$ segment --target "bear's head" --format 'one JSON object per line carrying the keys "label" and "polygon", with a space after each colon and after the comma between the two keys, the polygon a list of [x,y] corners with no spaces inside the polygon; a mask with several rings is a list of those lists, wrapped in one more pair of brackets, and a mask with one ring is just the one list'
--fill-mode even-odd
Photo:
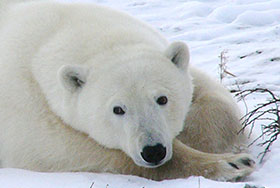
{"label": "bear's head", "polygon": [[187,46],[181,42],[174,42],[163,52],[152,52],[148,50],[140,50],[128,55],[124,54],[101,63],[97,66],[88,67],[79,65],[66,65],[60,68],[58,72],[58,77],[63,89],[63,100],[65,112],[62,119],[72,127],[87,134],[100,144],[108,148],[120,149],[133,159],[137,165],[145,167],[156,167],[161,165],[172,158],[172,141],[179,133],[183,128],[185,118],[191,103],[193,90],[189,68],[189,54]]}

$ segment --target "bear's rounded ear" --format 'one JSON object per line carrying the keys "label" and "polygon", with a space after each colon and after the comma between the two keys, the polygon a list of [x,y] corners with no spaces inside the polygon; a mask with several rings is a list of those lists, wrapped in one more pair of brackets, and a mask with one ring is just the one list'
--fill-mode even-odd
{"label": "bear's rounded ear", "polygon": [[181,42],[177,41],[179,42],[174,42],[170,44],[168,48],[166,49],[165,54],[171,61],[173,63],[179,68],[183,70],[185,70],[188,68],[189,60],[189,51],[188,47],[185,43]]}
{"label": "bear's rounded ear", "polygon": [[71,92],[74,92],[83,87],[83,86],[86,82],[86,80],[88,73],[87,69],[84,67],[76,65],[63,65],[59,70],[57,75],[60,82],[64,88]]}

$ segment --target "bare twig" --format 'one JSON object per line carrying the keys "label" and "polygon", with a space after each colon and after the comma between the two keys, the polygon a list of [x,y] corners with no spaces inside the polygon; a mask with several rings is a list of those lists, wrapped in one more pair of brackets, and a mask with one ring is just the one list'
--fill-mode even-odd
{"label": "bare twig", "polygon": [[223,50],[220,55],[219,58],[220,58],[219,69],[220,82],[222,83],[223,79],[228,75],[233,76],[231,77],[236,77],[236,76],[227,70],[227,66],[226,65],[228,61],[228,57],[226,55],[228,51],[227,50]]}
{"label": "bare twig", "polygon": [[[249,89],[241,91],[239,91],[236,95],[239,99],[245,101],[244,99],[249,96],[256,93],[259,94],[264,94],[268,96],[266,101],[262,103],[257,105],[254,109],[246,113],[246,115],[242,117],[243,125],[243,127],[241,131],[243,131],[246,127],[251,126],[250,132],[250,136],[256,123],[256,122],[260,122],[262,127],[262,133],[255,139],[253,141],[250,145],[254,144],[257,140],[266,136],[268,137],[265,141],[257,145],[263,146],[265,147],[264,151],[258,155],[262,157],[261,158],[260,162],[262,162],[265,155],[269,152],[272,145],[277,139],[280,134],[280,111],[279,107],[280,103],[280,98],[270,90],[265,88],[255,88],[253,89]],[[263,123],[265,120],[265,124]]]}

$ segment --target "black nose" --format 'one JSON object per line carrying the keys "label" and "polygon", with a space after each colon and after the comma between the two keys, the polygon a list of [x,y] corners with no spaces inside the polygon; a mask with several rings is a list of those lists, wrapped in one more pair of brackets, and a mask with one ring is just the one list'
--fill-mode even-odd
{"label": "black nose", "polygon": [[142,158],[147,162],[156,165],[165,158],[166,154],[166,147],[165,147],[161,144],[157,144],[154,146],[146,146],[144,147],[142,152],[141,153]]}

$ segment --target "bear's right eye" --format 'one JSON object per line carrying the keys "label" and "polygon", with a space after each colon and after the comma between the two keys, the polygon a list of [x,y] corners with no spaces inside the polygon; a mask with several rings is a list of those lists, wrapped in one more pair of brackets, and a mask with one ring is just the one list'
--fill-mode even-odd
{"label": "bear's right eye", "polygon": [[157,102],[159,105],[163,105],[167,104],[168,100],[169,99],[165,96],[160,96],[157,100]]}
{"label": "bear's right eye", "polygon": [[125,113],[125,111],[119,106],[117,106],[113,108],[113,112],[118,115],[124,115]]}

